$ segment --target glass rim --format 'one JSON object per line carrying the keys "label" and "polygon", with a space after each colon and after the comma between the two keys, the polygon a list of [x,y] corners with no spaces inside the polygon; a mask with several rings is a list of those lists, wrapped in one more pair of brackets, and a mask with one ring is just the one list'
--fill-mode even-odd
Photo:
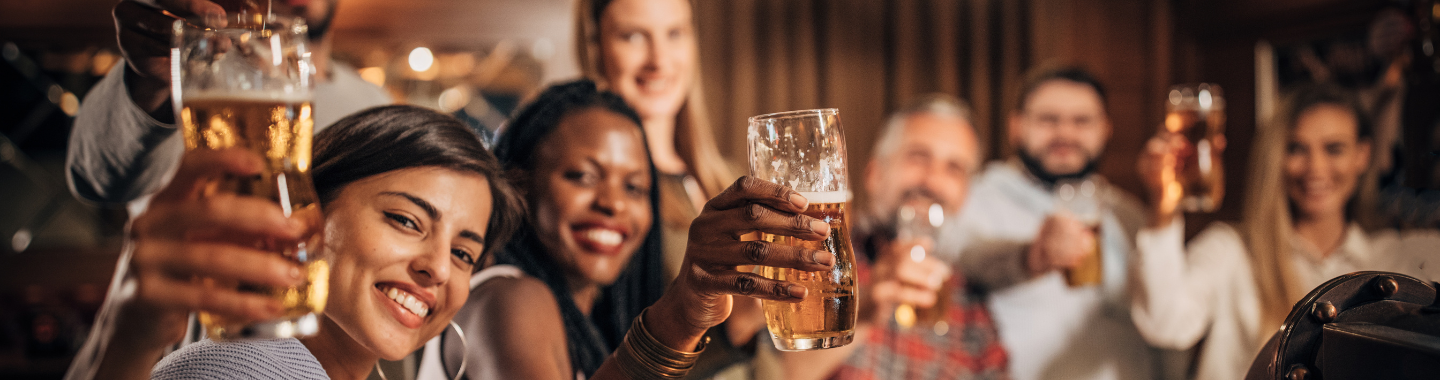
{"label": "glass rim", "polygon": [[308,33],[308,24],[304,18],[299,16],[277,16],[268,18],[264,24],[267,28],[257,29],[229,26],[221,28],[214,28],[198,25],[188,19],[182,18],[174,20],[171,24],[171,34],[176,36],[193,33],[220,33],[254,31],[267,31],[272,34],[278,31],[283,31],[289,34],[304,35]]}
{"label": "glass rim", "polygon": [[764,114],[751,117],[747,120],[751,123],[764,120],[776,120],[815,115],[838,115],[838,108],[822,108],[818,109],[796,110]]}

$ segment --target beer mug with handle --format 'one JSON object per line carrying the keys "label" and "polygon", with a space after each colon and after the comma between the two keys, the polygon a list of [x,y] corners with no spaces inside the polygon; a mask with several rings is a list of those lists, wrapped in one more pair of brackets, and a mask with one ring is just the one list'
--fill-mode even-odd
{"label": "beer mug with handle", "polygon": [[845,140],[836,108],[776,113],[750,117],[748,134],[750,176],[784,185],[802,194],[810,201],[805,214],[830,224],[830,234],[824,241],[806,241],[787,236],[761,233],[763,241],[829,251],[837,258],[831,270],[813,272],[761,266],[756,269],[761,275],[775,280],[795,282],[808,288],[807,296],[802,302],[762,301],[767,326],[777,348],[788,352],[839,347],[852,342],[857,316],[855,259],[851,247],[849,222],[847,218],[849,195]]}
{"label": "beer mug with handle", "polygon": [[1220,86],[1208,83],[1203,83],[1196,85],[1174,85],[1168,94],[1166,107],[1167,113],[1163,128],[1169,132],[1183,136],[1186,144],[1178,156],[1175,179],[1184,192],[1180,205],[1186,212],[1213,212],[1219,207],[1224,195],[1224,174],[1221,153],[1224,147],[1225,100]]}
{"label": "beer mug with handle", "polygon": [[311,61],[306,24],[299,18],[280,18],[233,24],[228,28],[200,28],[183,20],[173,23],[172,68],[172,89],[177,121],[183,132],[186,150],[243,148],[262,156],[265,166],[260,176],[221,179],[206,185],[202,197],[225,193],[264,198],[277,202],[286,216],[303,221],[312,228],[299,241],[241,241],[297,261],[306,268],[307,279],[303,286],[277,288],[204,280],[210,286],[264,294],[283,302],[286,316],[278,320],[244,324],[203,312],[198,316],[211,339],[274,338],[309,336],[318,330],[317,314],[323,311],[326,302],[329,268],[319,249],[321,214],[317,196],[309,176],[313,130],[312,104],[315,69]]}

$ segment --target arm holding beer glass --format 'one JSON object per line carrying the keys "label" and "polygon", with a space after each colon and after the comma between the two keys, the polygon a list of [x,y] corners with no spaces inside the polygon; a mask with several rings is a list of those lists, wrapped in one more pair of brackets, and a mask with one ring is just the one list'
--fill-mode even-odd
{"label": "arm holding beer glass", "polygon": [[[812,201],[792,190],[774,183],[747,176],[741,178],[723,192],[710,200],[691,227],[687,250],[680,274],[661,298],[643,314],[641,327],[667,348],[677,351],[690,351],[698,345],[706,330],[725,320],[732,311],[734,294],[783,302],[799,302],[812,292],[805,287],[792,282],[773,280],[754,273],[738,271],[739,266],[760,265],[812,271],[829,270],[836,262],[836,256],[826,251],[762,241],[741,241],[740,237],[753,231],[789,236],[808,241],[825,240],[832,232],[829,224],[803,214]],[[596,372],[595,379],[615,379],[634,374],[635,368],[624,368],[636,354],[628,341]],[[638,333],[632,328],[629,336]]]}
{"label": "arm holding beer glass", "polygon": [[148,378],[153,366],[186,331],[189,312],[199,310],[240,321],[256,321],[279,318],[283,311],[279,301],[263,295],[218,288],[198,279],[202,276],[215,281],[277,286],[293,286],[305,281],[300,264],[247,243],[257,239],[298,240],[308,227],[303,223],[285,217],[279,204],[264,198],[223,194],[200,197],[205,185],[225,175],[246,176],[259,174],[263,165],[257,155],[240,149],[192,151],[184,158],[173,182],[155,197],[147,211],[135,219],[130,233],[132,254],[124,287],[132,289],[129,297],[120,301],[108,347],[102,350],[97,379],[125,379]]}
{"label": "arm holding beer glass", "polygon": [[82,198],[104,203],[125,203],[157,191],[175,169],[182,146],[172,109],[170,53],[173,35],[172,22],[182,18],[193,27],[219,28],[253,24],[261,13],[279,17],[296,16],[304,19],[310,28],[307,34],[312,43],[310,59],[316,71],[316,132],[346,115],[368,107],[391,103],[382,89],[361,80],[351,69],[330,60],[328,32],[336,0],[242,2],[274,7],[269,13],[247,8],[238,1],[210,0],[123,0],[114,7],[113,14],[119,47],[125,59],[90,90],[77,113],[67,152],[67,176],[73,193]]}
{"label": "arm holding beer glass", "polygon": [[1095,229],[1066,212],[1057,212],[1045,217],[1033,241],[981,240],[966,245],[964,254],[960,255],[960,267],[967,268],[965,275],[968,280],[989,289],[1003,289],[1055,270],[1067,270],[1079,266],[1088,256],[1099,254],[1089,247],[1094,247],[1098,238]]}

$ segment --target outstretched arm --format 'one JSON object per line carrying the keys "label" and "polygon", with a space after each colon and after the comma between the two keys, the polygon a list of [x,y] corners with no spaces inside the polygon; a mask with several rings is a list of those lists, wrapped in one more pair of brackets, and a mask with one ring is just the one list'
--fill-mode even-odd
{"label": "outstretched arm", "polygon": [[742,295],[771,300],[797,302],[807,296],[809,290],[798,284],[768,279],[757,274],[738,271],[737,267],[744,265],[762,265],[813,271],[829,270],[837,259],[829,252],[757,241],[740,241],[742,235],[756,231],[789,236],[812,241],[823,240],[830,232],[830,226],[826,223],[802,214],[809,202],[796,192],[780,185],[750,177],[743,177],[709,202],[691,227],[687,250],[680,274],[664,295],[642,315],[641,331],[633,327],[621,347],[595,374],[594,379],[626,379],[633,373],[647,373],[645,368],[635,368],[636,342],[643,342],[639,334],[647,334],[671,353],[695,352],[706,330],[726,319],[732,311],[732,295]]}
{"label": "outstretched arm", "polygon": [[106,313],[113,320],[102,322],[112,330],[92,335],[91,339],[103,342],[96,347],[97,368],[72,368],[72,378],[84,378],[92,369],[96,379],[145,379],[168,347],[182,339],[190,312],[205,311],[238,321],[253,321],[279,318],[283,309],[278,301],[260,295],[206,284],[201,278],[211,279],[216,283],[241,283],[266,286],[292,286],[303,282],[303,272],[298,265],[278,255],[237,242],[265,239],[292,241],[298,239],[311,224],[285,217],[278,204],[261,198],[226,195],[200,196],[204,185],[223,175],[252,175],[259,172],[263,165],[258,156],[243,149],[188,152],[173,182],[156,196],[150,208],[132,223],[129,243],[133,250],[125,276],[119,283],[131,291],[113,293],[126,298],[106,301],[116,308]]}

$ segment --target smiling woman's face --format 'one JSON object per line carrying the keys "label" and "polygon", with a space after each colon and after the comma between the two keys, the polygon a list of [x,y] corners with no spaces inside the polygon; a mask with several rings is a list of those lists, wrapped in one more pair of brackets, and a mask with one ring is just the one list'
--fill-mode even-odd
{"label": "smiling woman's face", "polygon": [[691,6],[688,0],[616,0],[607,5],[600,18],[599,31],[603,75],[613,91],[619,94],[646,120],[654,118],[672,118],[677,115],[696,79],[697,42],[691,19]]}
{"label": "smiling woman's face", "polygon": [[652,184],[649,162],[639,128],[628,118],[601,108],[589,108],[567,114],[551,134],[544,138],[533,159],[533,173],[527,173],[532,181],[526,190],[537,234],[554,261],[563,266],[571,286],[607,285],[613,283],[644,240],[652,223],[650,193]]}
{"label": "smiling woman's face", "polygon": [[1370,151],[1369,141],[1358,139],[1358,122],[1355,115],[1342,106],[1330,104],[1320,104],[1309,108],[1299,115],[1292,130],[1286,149],[1284,168],[1287,195],[1295,209],[1297,219],[1326,218],[1344,214],[1346,205],[1355,193],[1361,177],[1369,165]]}
{"label": "smiling woman's face", "polygon": [[420,167],[393,171],[361,179],[345,186],[326,208],[325,246],[332,260],[328,305],[324,315],[358,344],[388,360],[400,360],[439,333],[459,310],[468,296],[468,282],[474,263],[480,262],[493,205],[489,183],[485,177],[477,174],[436,167]]}

